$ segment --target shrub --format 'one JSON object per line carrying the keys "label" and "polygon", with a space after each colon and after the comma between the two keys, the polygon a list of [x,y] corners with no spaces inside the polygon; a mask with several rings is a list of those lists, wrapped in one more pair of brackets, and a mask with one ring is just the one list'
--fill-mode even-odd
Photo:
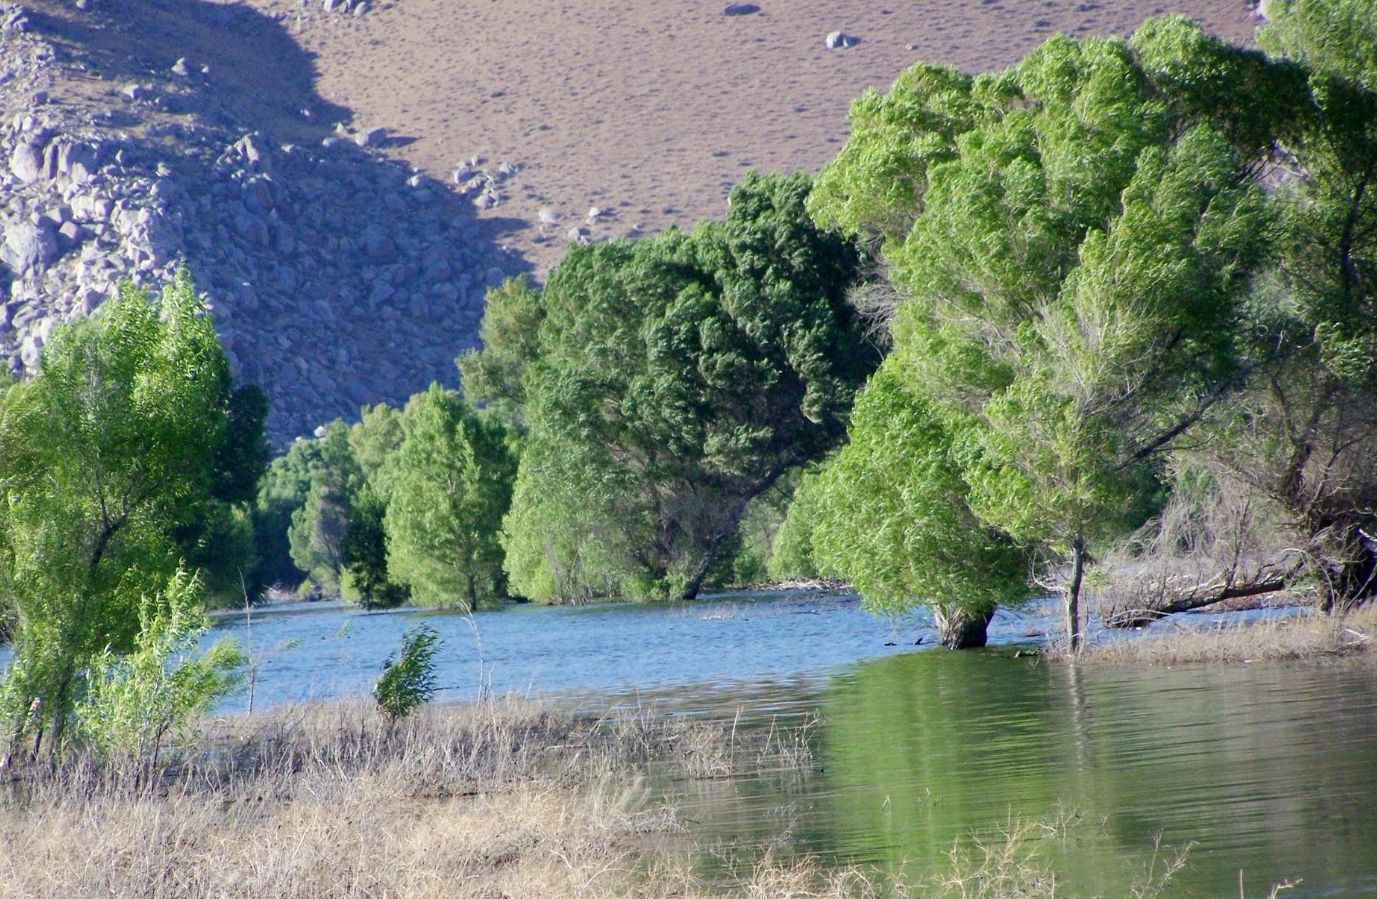
{"label": "shrub", "polygon": [[374,689],[374,697],[379,707],[392,722],[398,721],[432,698],[435,692],[435,656],[440,640],[439,633],[427,625],[421,625],[407,632],[403,637],[399,654],[386,662]]}
{"label": "shrub", "polygon": [[165,742],[184,747],[194,738],[194,723],[217,701],[232,692],[241,682],[244,656],[234,641],[222,640],[197,657],[199,639],[209,628],[202,606],[202,584],[198,577],[179,569],[162,592],[141,598],[139,613],[140,628],[132,652],[117,655],[108,649],[94,658],[89,669],[87,695],[76,707],[79,735],[102,756],[131,758],[155,766]]}

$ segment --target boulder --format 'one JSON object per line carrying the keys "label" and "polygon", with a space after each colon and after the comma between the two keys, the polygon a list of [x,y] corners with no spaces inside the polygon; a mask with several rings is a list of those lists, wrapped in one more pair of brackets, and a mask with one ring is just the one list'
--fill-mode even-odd
{"label": "boulder", "polygon": [[38,180],[41,174],[43,165],[43,156],[38,147],[26,142],[20,142],[14,147],[9,162],[9,168],[16,178],[25,184],[32,183]]}
{"label": "boulder", "polygon": [[760,12],[760,6],[750,3],[730,3],[724,7],[723,14],[727,16],[741,16],[754,14]]}
{"label": "boulder", "polygon": [[362,148],[377,147],[386,136],[386,129],[379,127],[364,130],[359,132],[354,136],[354,140],[357,145]]}
{"label": "boulder", "polygon": [[23,220],[6,230],[4,243],[0,250],[0,259],[15,272],[19,273],[46,266],[56,259],[59,251],[57,241],[50,227]]}
{"label": "boulder", "polygon": [[860,42],[858,38],[844,33],[840,31],[834,31],[826,36],[825,41],[826,47],[831,50],[846,49],[853,47]]}

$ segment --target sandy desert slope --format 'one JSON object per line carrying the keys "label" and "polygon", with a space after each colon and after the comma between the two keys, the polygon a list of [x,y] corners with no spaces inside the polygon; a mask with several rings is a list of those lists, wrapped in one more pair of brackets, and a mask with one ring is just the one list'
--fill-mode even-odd
{"label": "sandy desert slope", "polygon": [[[501,205],[483,215],[524,220],[529,225],[506,239],[541,271],[556,262],[572,225],[580,225],[592,205],[612,212],[588,231],[598,239],[720,215],[728,188],[748,168],[815,171],[834,154],[845,137],[847,104],[867,86],[883,90],[904,67],[919,59],[950,64],[975,72],[1010,64],[1054,33],[1121,36],[1152,15],[1183,12],[1232,42],[1249,42],[1257,24],[1244,0],[886,0],[882,2],[760,0],[758,13],[727,17],[719,0],[402,0],[361,16],[319,14],[311,0],[250,0],[278,15],[316,59],[319,94],[352,112],[354,127],[385,127],[393,137],[391,153],[438,178],[447,178],[461,161],[480,153],[491,167],[507,161],[520,167],[520,174],[503,185]],[[823,38],[836,29],[860,39],[850,50],[827,50]],[[541,225],[536,215],[543,206],[563,216],[559,226]]]}

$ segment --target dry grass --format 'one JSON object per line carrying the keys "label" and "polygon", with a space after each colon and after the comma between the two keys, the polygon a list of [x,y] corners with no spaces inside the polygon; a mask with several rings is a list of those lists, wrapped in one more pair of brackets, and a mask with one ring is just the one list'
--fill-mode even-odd
{"label": "dry grass", "polygon": [[[140,767],[111,766],[83,757],[58,767],[30,766],[0,791],[0,897],[81,896],[468,897],[707,896],[674,834],[679,829],[672,809],[652,798],[645,773],[669,765],[692,777],[723,777],[809,766],[806,728],[741,733],[734,725],[659,716],[646,709],[621,710],[594,721],[561,714],[524,700],[502,700],[429,710],[392,729],[366,704],[320,705],[210,723],[203,746],[152,778]],[[824,873],[814,867],[763,865],[736,888],[742,895],[855,897],[859,875]]]}
{"label": "dry grass", "polygon": [[1009,830],[961,843],[951,853],[951,870],[913,892],[903,884],[854,867],[830,868],[813,859],[779,861],[772,852],[744,860],[741,872],[705,883],[692,862],[695,849],[670,808],[653,792],[649,774],[669,766],[681,777],[806,775],[814,764],[807,739],[814,722],[745,731],[734,724],[659,716],[643,708],[623,709],[597,719],[578,718],[517,699],[430,709],[393,728],[364,704],[318,705],[211,722],[202,746],[156,774],[80,758],[60,766],[30,765],[0,788],[0,897],[96,896],[129,897],[461,897],[562,897],[847,899],[1052,896],[1056,884],[1040,853],[1050,825],[1010,823]]}
{"label": "dry grass", "polygon": [[1171,629],[1170,619],[1157,625],[1141,637],[1098,643],[1086,647],[1081,658],[1089,661],[1168,665],[1198,663],[1239,663],[1260,661],[1377,654],[1377,607],[1368,607],[1342,616],[1310,615],[1253,622],[1236,622],[1201,630]]}

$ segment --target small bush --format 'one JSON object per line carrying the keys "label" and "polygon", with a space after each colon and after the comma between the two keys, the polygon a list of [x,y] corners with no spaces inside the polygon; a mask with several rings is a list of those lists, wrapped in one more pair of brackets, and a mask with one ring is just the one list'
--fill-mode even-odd
{"label": "small bush", "polygon": [[209,628],[202,607],[203,586],[199,578],[180,569],[170,580],[164,591],[140,600],[140,628],[132,653],[116,654],[107,649],[93,660],[88,676],[87,696],[76,707],[79,731],[84,740],[102,756],[132,758],[156,767],[161,750],[169,743],[181,749],[195,738],[195,724],[213,704],[240,686],[245,659],[236,642],[221,640],[202,655],[197,641]]}
{"label": "small bush", "polygon": [[395,722],[405,717],[420,705],[430,700],[435,692],[435,657],[440,640],[438,632],[425,624],[407,632],[403,637],[400,653],[387,661],[373,691],[377,704],[390,720]]}

